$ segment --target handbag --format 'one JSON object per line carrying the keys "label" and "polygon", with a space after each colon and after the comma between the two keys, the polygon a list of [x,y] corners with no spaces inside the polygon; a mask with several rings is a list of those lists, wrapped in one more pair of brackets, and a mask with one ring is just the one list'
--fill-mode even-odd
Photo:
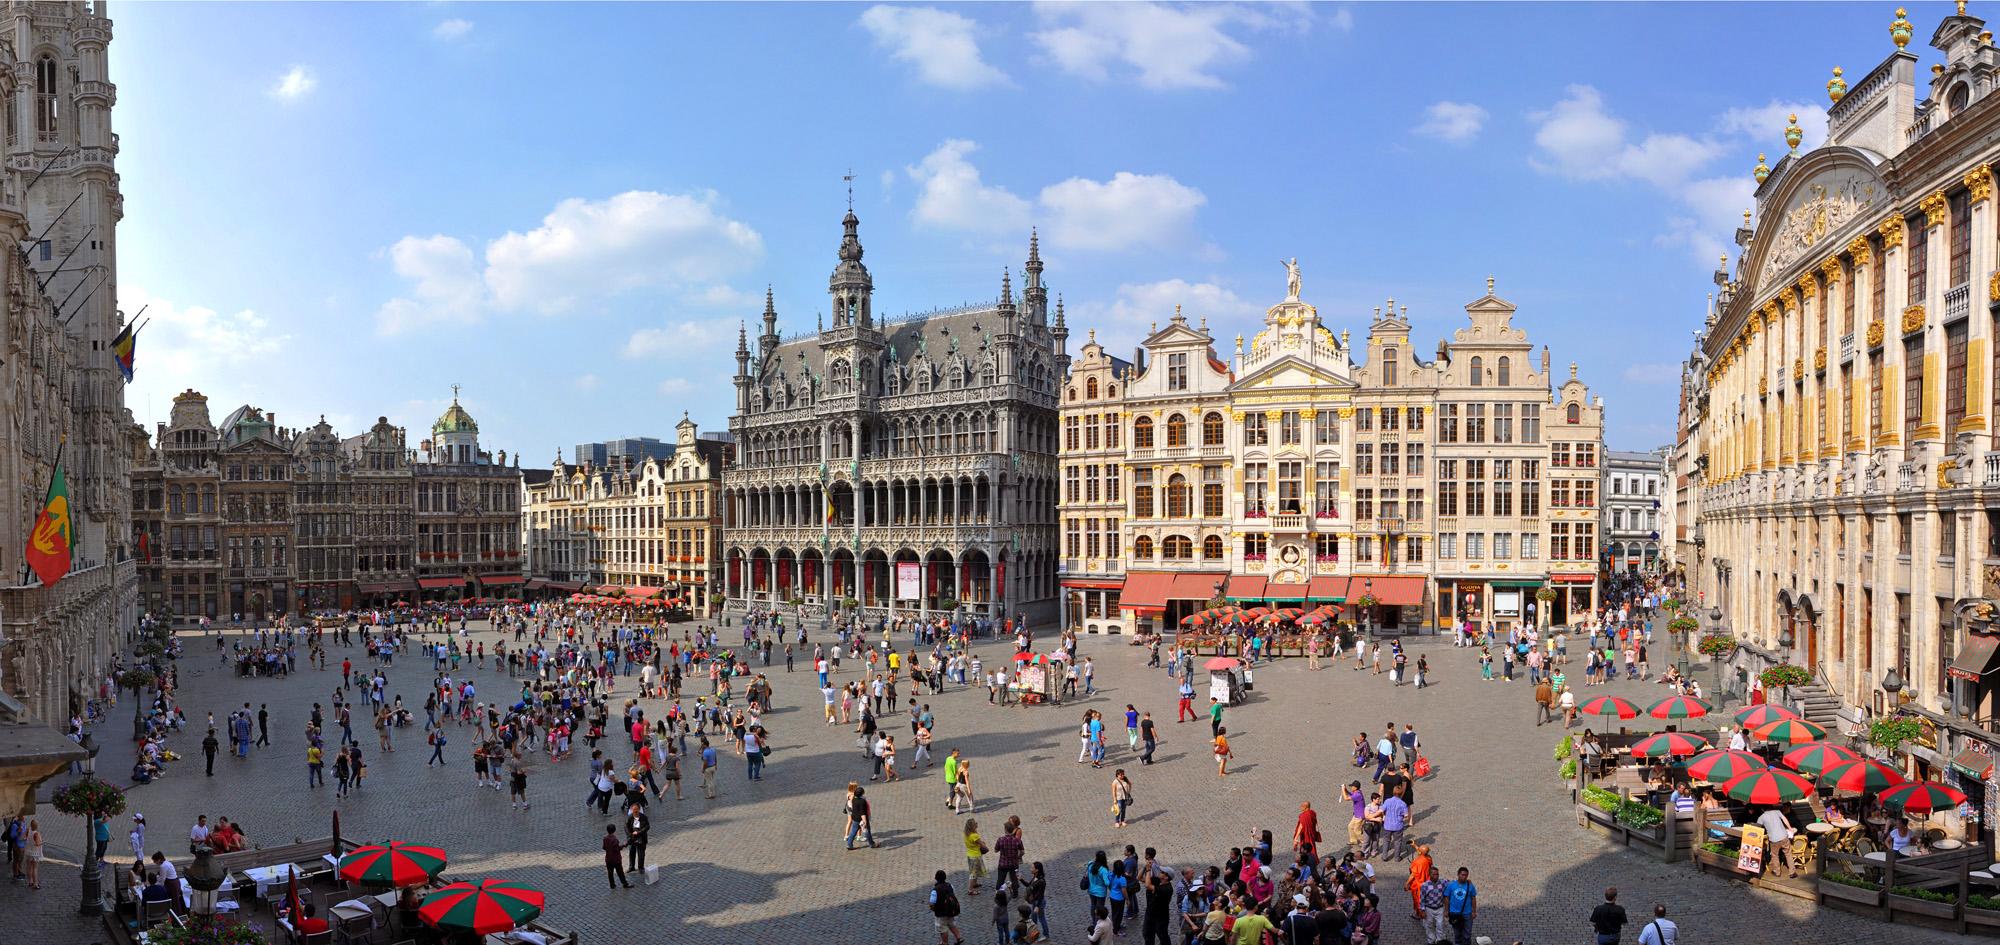
{"label": "handbag", "polygon": [[1419,755],[1413,767],[1412,772],[1416,778],[1425,778],[1430,776],[1432,769],[1431,763],[1427,756]]}

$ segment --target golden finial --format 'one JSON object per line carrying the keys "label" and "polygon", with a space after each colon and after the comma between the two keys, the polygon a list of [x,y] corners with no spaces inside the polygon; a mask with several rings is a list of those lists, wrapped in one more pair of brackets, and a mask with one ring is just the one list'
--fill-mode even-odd
{"label": "golden finial", "polygon": [[1906,10],[1900,7],[1895,10],[1896,18],[1889,27],[1893,43],[1900,50],[1904,49],[1913,37],[1913,27],[1906,17]]}
{"label": "golden finial", "polygon": [[1956,7],[1957,15],[1962,16],[1966,16],[1967,6],[1967,0],[1957,0]]}
{"label": "golden finial", "polygon": [[1785,131],[1784,136],[1791,150],[1796,151],[1803,138],[1803,131],[1798,125],[1797,114],[1790,114],[1788,119],[1789,123]]}
{"label": "golden finial", "polygon": [[1843,71],[1841,67],[1835,66],[1832,73],[1833,77],[1826,86],[1829,97],[1833,103],[1837,103],[1843,98],[1847,91],[1848,86],[1843,77]]}
{"label": "golden finial", "polygon": [[1486,280],[1487,292],[1488,295],[1492,295],[1495,287],[1495,279],[1493,276],[1489,275]]}
{"label": "golden finial", "polygon": [[1990,30],[1981,31],[1980,40],[1983,45],[1992,45],[1994,33]]}
{"label": "golden finial", "polygon": [[1753,170],[1753,177],[1758,184],[1762,184],[1770,176],[1770,169],[1766,163],[1766,159],[1765,154],[1759,152],[1757,165]]}
{"label": "golden finial", "polygon": [[1751,227],[1752,215],[1752,209],[1746,208],[1743,212],[1743,227],[1747,229]]}

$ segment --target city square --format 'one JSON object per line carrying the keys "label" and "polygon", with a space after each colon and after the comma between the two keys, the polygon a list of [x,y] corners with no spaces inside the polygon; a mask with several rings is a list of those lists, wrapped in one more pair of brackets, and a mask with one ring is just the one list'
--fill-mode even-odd
{"label": "city square", "polygon": [[0,0],[0,217],[11,302],[0,331],[0,709],[0,939],[82,945],[572,945],[600,941],[1333,945],[1910,941],[2000,936],[2000,90],[2000,51],[1980,3],[1719,5],[1428,3],[178,3]]}

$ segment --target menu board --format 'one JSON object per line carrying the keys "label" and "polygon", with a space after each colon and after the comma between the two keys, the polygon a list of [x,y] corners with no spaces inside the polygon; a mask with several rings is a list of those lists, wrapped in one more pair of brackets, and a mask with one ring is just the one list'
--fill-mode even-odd
{"label": "menu board", "polygon": [[1743,828],[1737,868],[1742,872],[1757,874],[1762,872],[1765,850],[1766,830],[1753,824]]}

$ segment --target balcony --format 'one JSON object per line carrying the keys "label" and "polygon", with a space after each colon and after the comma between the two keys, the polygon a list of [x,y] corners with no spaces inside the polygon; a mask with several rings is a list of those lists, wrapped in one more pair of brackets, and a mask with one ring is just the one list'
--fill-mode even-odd
{"label": "balcony", "polygon": [[1307,530],[1309,518],[1303,513],[1288,512],[1286,513],[1274,513],[1269,517],[1270,527],[1273,532],[1303,532]]}
{"label": "balcony", "polygon": [[1919,471],[1921,464],[1916,462],[1903,462],[1898,465],[1898,491],[1903,492],[1915,491],[1920,487],[1919,476]]}
{"label": "balcony", "polygon": [[1982,457],[1983,468],[1981,484],[1988,487],[2000,486],[2000,454],[1989,454]]}
{"label": "balcony", "polygon": [[1970,283],[1965,283],[1947,289],[1943,295],[1944,307],[1943,324],[1949,324],[1965,317],[1969,313]]}

